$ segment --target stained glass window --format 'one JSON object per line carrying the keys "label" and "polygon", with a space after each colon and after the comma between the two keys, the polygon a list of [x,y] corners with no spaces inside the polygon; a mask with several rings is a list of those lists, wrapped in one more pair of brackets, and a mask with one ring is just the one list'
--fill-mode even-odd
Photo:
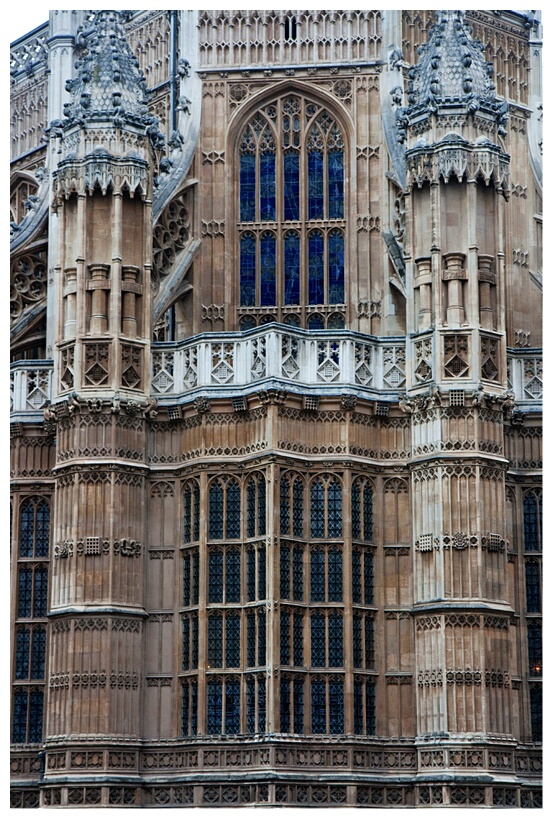
{"label": "stained glass window", "polygon": [[222,667],[223,651],[223,619],[221,613],[216,612],[209,614],[208,625],[208,664],[210,668],[218,668]]}
{"label": "stained glass window", "polygon": [[[240,302],[243,307],[287,305],[299,305],[304,292],[310,304],[344,304],[344,237],[345,159],[342,133],[334,119],[318,105],[294,94],[262,106],[243,129],[239,144],[240,289]],[[290,223],[317,219],[316,229],[306,236]],[[307,183],[305,189],[299,184],[303,167],[306,171]],[[276,137],[279,132],[283,151],[276,151]]]}

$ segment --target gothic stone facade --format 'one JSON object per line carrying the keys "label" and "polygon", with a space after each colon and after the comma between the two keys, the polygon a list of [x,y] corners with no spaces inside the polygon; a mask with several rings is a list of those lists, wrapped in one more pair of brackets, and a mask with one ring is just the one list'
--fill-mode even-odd
{"label": "gothic stone facade", "polygon": [[91,806],[541,806],[541,277],[540,22],[531,12],[374,11],[50,12],[49,22],[12,45],[12,655],[12,805],[16,807]]}

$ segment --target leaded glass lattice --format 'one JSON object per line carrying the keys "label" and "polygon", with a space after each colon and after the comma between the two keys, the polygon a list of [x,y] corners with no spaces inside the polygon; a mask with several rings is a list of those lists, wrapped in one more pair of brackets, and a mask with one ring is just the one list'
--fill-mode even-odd
{"label": "leaded glass lattice", "polygon": [[297,667],[303,666],[303,615],[300,611],[296,611],[293,617],[293,665]]}
{"label": "leaded glass lattice", "polygon": [[329,614],[328,623],[328,641],[329,651],[328,649],[329,660],[328,665],[332,668],[339,668],[344,665],[343,642],[343,619],[341,613]]}
{"label": "leaded glass lattice", "polygon": [[208,623],[208,663],[210,668],[221,668],[223,657],[223,618],[220,612],[209,614]]}
{"label": "leaded glass lattice", "polygon": [[31,638],[30,629],[26,627],[19,627],[16,636],[16,651],[15,674],[15,679],[20,680],[28,679],[29,667],[30,641]]}
{"label": "leaded glass lattice", "polygon": [[311,524],[311,537],[316,538],[323,538],[325,535],[325,492],[323,484],[321,480],[315,480],[311,485],[311,502],[310,506]]}
{"label": "leaded glass lattice", "polygon": [[226,652],[226,668],[236,668],[240,667],[240,614],[227,612],[225,625],[226,633],[226,642],[225,646]]}
{"label": "leaded glass lattice", "polygon": [[226,681],[225,690],[225,733],[230,734],[238,734],[240,731],[240,681],[236,678],[231,678]]}
{"label": "leaded glass lattice", "polygon": [[526,610],[530,613],[537,613],[541,611],[541,564],[536,560],[527,560],[525,566],[526,594]]}
{"label": "leaded glass lattice", "polygon": [[223,602],[223,580],[224,554],[220,551],[214,551],[209,553],[208,597],[209,601],[211,603]]}
{"label": "leaded glass lattice", "polygon": [[528,634],[528,650],[529,670],[530,676],[542,676],[543,672],[542,655],[542,626],[541,622],[534,621],[530,621],[527,628]]}
{"label": "leaded glass lattice", "polygon": [[542,742],[543,734],[542,728],[543,722],[543,705],[542,707],[543,696],[542,685],[533,683],[530,687],[530,706],[531,728],[532,742]]}
{"label": "leaded glass lattice", "polygon": [[224,502],[224,495],[223,486],[220,481],[216,481],[211,486],[209,492],[209,539],[219,539],[223,538],[223,524]]}
{"label": "leaded glass lattice", "polygon": [[292,568],[293,576],[293,598],[295,601],[299,601],[303,600],[303,549],[299,548],[293,548],[293,570]]}
{"label": "leaded glass lattice", "polygon": [[311,683],[311,712],[312,734],[326,734],[326,684],[324,680],[314,679]]}
{"label": "leaded glass lattice", "polygon": [[241,554],[239,549],[227,549],[226,554],[226,575],[225,580],[226,602],[240,602],[241,570]]}
{"label": "leaded glass lattice", "polygon": [[290,665],[290,614],[282,610],[280,620],[280,661],[281,665]]}
{"label": "leaded glass lattice", "polygon": [[208,679],[207,688],[207,733],[212,735],[221,733],[222,721],[222,682],[218,679]]}
{"label": "leaded glass lattice", "polygon": [[326,557],[324,549],[319,548],[311,551],[310,558],[310,596],[312,602],[325,602],[325,567]]}
{"label": "leaded glass lattice", "polygon": [[328,600],[331,602],[341,602],[343,598],[342,587],[342,552],[338,549],[330,549],[328,552]]}
{"label": "leaded glass lattice", "polygon": [[541,538],[542,498],[533,492],[528,492],[524,495],[523,506],[524,536],[524,549],[527,551],[541,551]]}
{"label": "leaded glass lattice", "polygon": [[342,680],[331,679],[329,683],[329,733],[335,735],[344,733],[344,688]]}
{"label": "leaded glass lattice", "polygon": [[311,666],[318,668],[326,667],[326,625],[324,613],[312,613],[311,618]]}
{"label": "leaded glass lattice", "polygon": [[280,597],[284,599],[290,599],[290,547],[281,542],[280,547]]}

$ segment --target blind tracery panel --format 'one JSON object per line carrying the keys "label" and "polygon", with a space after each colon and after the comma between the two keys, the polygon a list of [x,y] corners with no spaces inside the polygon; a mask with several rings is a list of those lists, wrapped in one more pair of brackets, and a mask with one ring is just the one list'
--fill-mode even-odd
{"label": "blind tracery panel", "polygon": [[[283,320],[293,324],[301,324],[298,310],[285,314],[282,309],[310,306],[343,305],[345,298],[345,221],[344,217],[345,149],[342,130],[330,113],[317,103],[291,93],[268,104],[255,113],[243,130],[239,143],[239,232],[240,304],[242,308],[272,308],[273,313],[265,316],[266,320]],[[241,326],[244,330],[256,323],[251,313],[242,317]]]}

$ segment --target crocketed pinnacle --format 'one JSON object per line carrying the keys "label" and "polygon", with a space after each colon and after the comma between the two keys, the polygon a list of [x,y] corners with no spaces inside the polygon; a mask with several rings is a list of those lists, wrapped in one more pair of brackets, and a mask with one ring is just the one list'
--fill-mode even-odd
{"label": "crocketed pinnacle", "polygon": [[96,11],[90,26],[82,32],[79,39],[83,57],[76,63],[77,73],[75,79],[66,81],[66,89],[71,92],[71,101],[65,105],[64,114],[71,120],[79,122],[108,119],[121,126],[124,122],[144,125],[148,114],[146,102],[146,85],[144,77],[125,37],[122,11]]}
{"label": "crocketed pinnacle", "polygon": [[444,104],[464,102],[469,105],[473,101],[480,105],[487,102],[492,103],[496,100],[495,87],[492,81],[492,66],[484,59],[482,43],[471,38],[470,29],[464,19],[464,11],[445,10],[436,12],[437,22],[431,29],[428,43],[420,46],[418,64],[410,68],[409,105],[412,109],[427,106],[431,108]]}

